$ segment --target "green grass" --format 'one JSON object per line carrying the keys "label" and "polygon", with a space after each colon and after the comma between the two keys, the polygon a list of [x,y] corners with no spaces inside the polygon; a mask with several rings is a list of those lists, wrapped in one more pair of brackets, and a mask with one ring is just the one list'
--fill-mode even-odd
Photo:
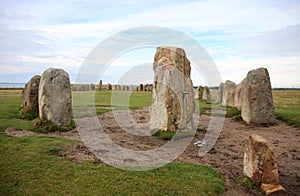
{"label": "green grass", "polygon": [[210,167],[181,162],[173,163],[169,164],[157,169],[146,171],[135,172],[122,170],[101,164],[97,164],[90,162],[86,162],[80,165],[71,162],[65,158],[54,155],[66,148],[64,144],[72,141],[65,139],[60,139],[52,137],[40,137],[34,136],[28,137],[16,138],[0,135],[0,152],[1,156],[0,163],[0,195],[50,195],[54,194],[67,195],[222,195],[224,191],[223,185],[223,181],[215,171]]}
{"label": "green grass", "polygon": [[300,127],[300,90],[274,90],[272,91],[275,109],[275,113],[277,117],[278,118],[296,127]]}
{"label": "green grass", "polygon": [[150,106],[152,101],[152,96],[151,92],[145,91],[116,91],[103,90],[99,91],[91,91],[73,92],[73,108],[75,108],[75,117],[88,116],[93,116],[96,112],[97,116],[110,111],[113,109],[115,110],[130,109],[139,109],[145,106]]}

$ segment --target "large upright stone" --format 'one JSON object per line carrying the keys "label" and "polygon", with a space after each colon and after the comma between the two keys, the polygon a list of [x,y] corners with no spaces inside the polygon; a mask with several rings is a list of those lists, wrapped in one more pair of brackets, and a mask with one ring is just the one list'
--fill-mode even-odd
{"label": "large upright stone", "polygon": [[154,77],[152,101],[152,106],[150,124],[150,129],[155,130],[168,131],[172,131],[192,129],[193,125],[192,116],[194,109],[194,94],[192,82],[190,78],[190,62],[187,58],[184,49],[172,47],[158,47],[154,59],[153,70],[154,68]]}
{"label": "large upright stone", "polygon": [[237,85],[233,82],[229,80],[227,80],[224,85],[222,101],[222,105],[226,106],[230,106],[233,107],[234,105],[234,94],[236,86]]}
{"label": "large upright stone", "polygon": [[248,124],[261,125],[273,125],[276,121],[274,110],[271,86],[269,74],[266,68],[260,68],[258,69],[252,70],[248,72],[245,83],[244,93],[242,105],[242,117],[244,121]]}
{"label": "large upright stone", "polygon": [[202,99],[203,95],[203,91],[204,89],[201,85],[197,88],[198,92],[198,99]]}
{"label": "large upright stone", "polygon": [[210,91],[208,87],[209,86],[205,86],[203,89],[203,92],[202,99],[208,102],[211,102],[211,96]]}
{"label": "large upright stone", "polygon": [[71,93],[69,76],[64,70],[60,69],[48,68],[43,74],[40,81],[39,90],[39,115],[41,119],[45,119],[57,125],[71,125]]}
{"label": "large upright stone", "polygon": [[255,134],[249,135],[249,139],[246,145],[244,156],[244,168],[243,173],[251,179],[256,186],[261,186],[268,196],[270,193],[285,191],[283,187],[279,185],[278,172],[277,161],[272,148],[268,141],[262,137]]}
{"label": "large upright stone", "polygon": [[235,107],[240,110],[241,110],[244,94],[245,86],[246,79],[244,79],[241,83],[237,85],[234,93],[234,107]]}
{"label": "large upright stone", "polygon": [[25,87],[22,92],[22,100],[21,113],[30,113],[35,116],[35,117],[39,115],[38,95],[39,89],[39,85],[41,77],[42,76],[36,75],[35,74],[25,85]]}
{"label": "large upright stone", "polygon": [[217,95],[216,102],[217,103],[221,104],[223,99],[223,93],[224,87],[224,83],[220,83],[220,85],[218,89]]}

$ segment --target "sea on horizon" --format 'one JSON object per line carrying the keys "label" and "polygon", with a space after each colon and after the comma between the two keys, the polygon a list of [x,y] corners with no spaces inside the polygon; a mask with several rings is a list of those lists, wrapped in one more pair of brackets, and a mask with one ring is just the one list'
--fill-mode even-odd
{"label": "sea on horizon", "polygon": [[24,88],[25,87],[25,83],[8,83],[0,82],[0,88]]}

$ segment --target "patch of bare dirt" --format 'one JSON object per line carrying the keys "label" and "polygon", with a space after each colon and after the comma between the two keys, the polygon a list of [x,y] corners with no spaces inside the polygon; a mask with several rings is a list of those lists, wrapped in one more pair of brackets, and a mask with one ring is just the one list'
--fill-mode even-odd
{"label": "patch of bare dirt", "polygon": [[[226,117],[221,133],[216,143],[210,151],[201,157],[198,154],[200,148],[192,143],[203,139],[211,117],[206,115],[201,115],[197,134],[192,142],[185,151],[174,161],[184,161],[212,166],[224,178],[226,190],[225,195],[250,195],[263,195],[263,193],[254,190],[250,190],[240,185],[237,180],[238,177],[243,175],[243,160],[245,144],[250,134],[254,133],[265,137],[273,146],[278,162],[279,175],[280,183],[286,188],[287,192],[285,195],[299,195],[300,191],[300,129],[289,126],[286,123],[279,121],[279,125],[267,127],[257,127],[249,126],[241,121],[235,121]],[[125,148],[137,150],[144,150],[156,148],[164,145],[166,141],[160,140],[150,136],[140,136],[129,133],[122,129],[115,120],[112,111],[99,116],[99,121],[103,127],[105,133],[116,143]],[[99,161],[82,143],[70,143],[70,150],[64,151],[59,155],[69,158],[72,162],[81,163],[86,160]],[[145,127],[150,120],[148,107],[141,110],[130,111],[130,115],[138,126]],[[68,132],[63,132],[43,134],[38,134],[50,136],[62,137],[79,140],[80,138],[76,130]],[[21,130],[22,134],[15,130],[7,130],[7,135],[18,136],[28,136],[36,133]],[[131,128],[130,124],[124,127]],[[129,118],[125,114],[124,118]]]}

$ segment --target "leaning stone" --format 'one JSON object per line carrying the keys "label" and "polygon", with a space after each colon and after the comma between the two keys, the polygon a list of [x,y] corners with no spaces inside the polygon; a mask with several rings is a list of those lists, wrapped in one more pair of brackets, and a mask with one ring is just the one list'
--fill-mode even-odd
{"label": "leaning stone", "polygon": [[268,141],[262,137],[255,134],[249,136],[244,155],[244,168],[243,173],[251,179],[255,185],[260,186],[262,183],[267,184],[279,185],[278,172],[277,161],[272,148]]}
{"label": "leaning stone", "polygon": [[36,75],[35,75],[25,84],[25,88],[22,91],[22,100],[21,113],[28,113],[28,112],[34,115],[35,115],[35,117],[39,115],[38,97],[39,89],[39,85],[41,77],[42,76]]}
{"label": "leaning stone", "polygon": [[266,68],[260,68],[248,72],[245,83],[244,93],[242,105],[241,109],[242,113],[241,115],[243,119],[247,124],[260,125],[271,125],[275,124],[276,120],[274,110],[273,100],[272,95],[271,84],[269,74]]}
{"label": "leaning stone", "polygon": [[69,76],[64,70],[60,69],[48,68],[43,74],[40,81],[39,90],[39,115],[41,119],[45,119],[57,125],[71,125],[71,92]]}
{"label": "leaning stone", "polygon": [[154,71],[154,77],[152,101],[152,106],[150,124],[150,130],[175,131],[183,129],[185,130],[192,129],[193,124],[192,121],[192,115],[195,107],[194,102],[194,95],[192,81],[190,78],[190,62],[187,58],[184,49],[172,47],[158,47],[154,59],[153,67]]}

